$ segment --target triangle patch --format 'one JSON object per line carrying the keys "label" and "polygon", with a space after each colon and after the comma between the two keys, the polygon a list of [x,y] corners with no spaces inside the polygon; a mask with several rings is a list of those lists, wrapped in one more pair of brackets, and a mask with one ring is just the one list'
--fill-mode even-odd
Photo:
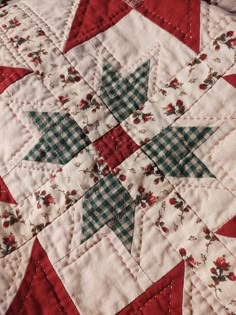
{"label": "triangle patch", "polygon": [[134,222],[135,212],[135,205],[131,205],[126,208],[126,209],[119,213],[117,215],[114,219],[108,222],[107,224],[113,231],[125,246],[130,253],[132,251],[131,250],[133,239]]}
{"label": "triangle patch", "polygon": [[109,109],[112,113],[119,121],[123,121],[125,119],[136,110],[143,104],[147,101],[148,97],[148,85],[149,77],[150,63],[151,62],[147,61],[137,68],[130,74],[126,77],[123,77],[108,64],[104,65],[103,70],[102,82],[101,89],[101,97]]}
{"label": "triangle patch", "polygon": [[231,75],[223,76],[223,77],[226,81],[234,87],[236,88],[236,74],[229,74]]}
{"label": "triangle patch", "polygon": [[231,219],[215,232],[217,234],[228,237],[235,238],[236,238],[236,216],[235,216]]}
{"label": "triangle patch", "polygon": [[66,43],[64,51],[67,52],[74,47],[90,39],[100,33],[106,30],[115,24],[123,17],[130,12],[131,8],[122,0],[81,0],[73,21],[67,42]]}
{"label": "triangle patch", "polygon": [[78,153],[90,143],[89,139],[83,132],[79,126],[73,118],[67,113],[65,114],[57,112],[53,113],[43,112],[29,112],[29,116],[33,121],[40,131],[44,134],[39,140],[33,148],[27,154],[24,159],[29,161],[44,162],[56,164],[61,164],[65,165],[67,163]]}
{"label": "triangle patch", "polygon": [[2,178],[1,176],[0,178],[0,201],[3,202],[10,204],[17,204],[17,203],[14,199],[5,183]]}
{"label": "triangle patch", "polygon": [[30,259],[23,279],[17,293],[10,306],[6,314],[7,315],[27,314],[36,315],[46,315],[62,313],[64,314],[79,315],[79,313],[65,289],[61,281],[52,266],[45,252],[37,239],[34,243]]}
{"label": "triangle patch", "polygon": [[174,1],[172,0],[144,0],[142,4],[136,9],[150,20],[158,25],[170,33],[181,41],[188,46],[197,53],[199,53],[200,39],[200,0],[189,0],[185,1],[179,0]]}
{"label": "triangle patch", "polygon": [[215,129],[208,127],[168,127],[161,132],[145,145],[143,147],[144,152],[149,156],[161,171],[165,175],[173,177],[191,177],[195,178],[210,177],[215,177],[193,152],[209,138],[214,133]]}
{"label": "triangle patch", "polygon": [[154,315],[166,314],[175,315],[181,315],[182,313],[183,286],[184,282],[184,261],[182,261],[162,278],[155,283],[142,294],[138,297],[121,311],[116,315],[129,315],[133,314]]}
{"label": "triangle patch", "polygon": [[0,66],[0,94],[3,93],[4,90],[13,83],[22,78],[26,75],[32,72],[31,70],[22,68],[16,68],[10,67]]}

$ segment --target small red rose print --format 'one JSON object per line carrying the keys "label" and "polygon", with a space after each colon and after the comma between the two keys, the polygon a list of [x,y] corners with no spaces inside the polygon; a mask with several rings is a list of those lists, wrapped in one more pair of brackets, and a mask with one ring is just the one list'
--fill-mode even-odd
{"label": "small red rose print", "polygon": [[121,169],[117,167],[118,168],[114,168],[112,171],[114,175],[120,174],[118,173],[122,170]]}
{"label": "small red rose print", "polygon": [[236,281],[236,276],[233,272],[229,273],[228,278],[228,279],[232,281]]}
{"label": "small red rose print", "polygon": [[[107,167],[103,168],[102,173],[101,171],[102,175],[104,175],[105,176],[109,174],[110,173],[110,169],[109,166],[105,166]],[[122,177],[123,179],[125,178],[123,177]]]}
{"label": "small red rose print", "polygon": [[203,231],[205,235],[205,239],[207,240],[206,246],[207,250],[208,253],[209,246],[215,241],[218,241],[218,239],[213,232],[212,232],[205,226],[204,228],[203,226]]}
{"label": "small red rose print", "polygon": [[165,211],[166,206],[166,202],[164,202],[166,201],[162,202],[161,209],[159,211],[159,215],[155,223],[157,227],[158,226],[164,233],[168,233],[169,232],[169,228],[166,225],[163,219],[163,214]]}
{"label": "small red rose print", "polygon": [[119,176],[119,178],[121,181],[125,181],[126,179],[126,175],[123,175],[123,174]]}
{"label": "small red rose print", "polygon": [[221,256],[223,257],[218,257],[215,262],[215,265],[220,268],[224,270],[227,270],[229,266],[229,263],[227,263],[225,257]]}
{"label": "small red rose print", "polygon": [[43,200],[44,205],[48,206],[47,207],[51,205],[51,204],[55,204],[55,201],[53,197],[51,197],[53,196],[49,194],[45,196],[44,201]]}
{"label": "small red rose print", "polygon": [[84,110],[91,109],[92,114],[93,113],[95,113],[103,106],[93,97],[95,96],[89,93],[90,94],[87,94],[85,98],[80,101],[78,105],[81,110]]}
{"label": "small red rose print", "polygon": [[206,79],[199,85],[199,89],[204,90],[208,89],[209,88],[214,85],[221,76],[216,72],[212,70],[214,69],[210,67],[208,67],[209,69],[208,75]]}
{"label": "small red rose print", "polygon": [[216,295],[218,298],[217,293],[218,291],[221,292],[220,283],[223,282],[227,281],[227,279],[231,281],[236,281],[236,279],[235,275],[231,270],[230,272],[231,266],[229,262],[227,262],[225,255],[223,255],[218,257],[217,258],[214,262],[213,260],[214,266],[211,268],[210,269],[211,277],[213,281],[213,283],[209,285],[210,288],[214,288],[215,290]]}
{"label": "small red rose print", "polygon": [[9,222],[8,221],[4,221],[3,223],[3,227],[6,228],[9,226]]}
{"label": "small red rose print", "polygon": [[17,50],[23,43],[24,43],[28,41],[29,41],[30,37],[30,36],[25,37],[25,38],[17,35],[13,37],[10,37],[10,41]]}
{"label": "small red rose print", "polygon": [[2,244],[0,244],[0,249],[2,253],[4,256],[12,252],[16,249],[17,245],[17,242],[15,236],[11,233],[6,236],[4,236],[2,240]]}
{"label": "small red rose print", "polygon": [[228,31],[226,34],[227,37],[232,37],[234,34],[234,32],[232,31]]}
{"label": "small red rose print", "polygon": [[183,105],[183,101],[178,99],[176,102],[177,107],[178,106],[182,106]]}
{"label": "small red rose print", "polygon": [[153,205],[156,201],[157,199],[151,192],[147,194],[147,202],[149,205]]}
{"label": "small red rose print", "polygon": [[162,227],[163,232],[168,233],[169,231],[169,229],[168,228],[164,226],[165,227]]}
{"label": "small red rose print", "polygon": [[69,99],[68,95],[63,95],[65,96],[61,95],[63,96],[59,96],[59,101],[63,104],[67,103],[69,100]]}
{"label": "small red rose print", "polygon": [[222,34],[214,40],[213,44],[215,48],[216,52],[217,51],[221,49],[221,45],[225,45],[230,49],[234,49],[236,45],[236,37],[233,38],[234,34],[234,32],[230,30],[230,31],[227,32]]}
{"label": "small red rose print", "polygon": [[175,114],[176,115],[180,115],[184,114],[185,110],[185,107],[182,100],[178,99],[175,104],[171,103],[170,103],[163,108],[164,112],[167,116]]}
{"label": "small red rose print", "polygon": [[70,191],[66,191],[66,192],[62,190],[58,190],[63,193],[65,198],[65,203],[66,209],[68,209],[74,204],[78,201],[79,197],[77,193],[77,190],[74,189]]}
{"label": "small red rose print", "polygon": [[168,95],[167,94],[166,90],[162,89],[160,89],[160,93],[164,96]]}
{"label": "small red rose print", "polygon": [[203,230],[204,233],[208,235],[210,232],[210,230],[206,227],[204,227]]}
{"label": "small red rose print", "polygon": [[152,175],[156,177],[153,182],[154,182],[155,185],[159,184],[159,182],[163,182],[164,180],[164,174],[158,169],[159,168],[151,164],[146,165],[148,166],[142,167],[142,168],[144,175],[148,176]]}
{"label": "small red rose print", "polygon": [[175,114],[175,108],[174,107],[171,103],[167,105],[164,109],[167,115]]}
{"label": "small red rose print", "polygon": [[216,274],[217,273],[216,268],[212,267],[210,270],[212,274]]}
{"label": "small red rose print", "polygon": [[200,56],[194,58],[192,62],[188,63],[189,68],[190,66],[189,71],[189,76],[192,72],[196,67],[196,66],[202,63],[202,61],[206,60],[208,56],[206,53],[202,53],[201,55],[200,53]]}
{"label": "small red rose print", "polygon": [[48,221],[47,223],[43,223],[35,225],[34,224],[31,230],[32,234],[32,236],[35,236],[46,227],[49,223]]}
{"label": "small red rose print", "polygon": [[51,194],[47,194],[45,190],[41,191],[39,191],[34,193],[37,203],[37,209],[41,209],[43,206],[43,205],[47,207],[51,206],[51,205],[55,204],[55,200],[53,196]]}
{"label": "small red rose print", "polygon": [[207,54],[203,53],[204,54],[201,54],[199,58],[202,60],[205,60],[207,58]]}
{"label": "small red rose print", "polygon": [[143,186],[139,186],[138,190],[140,194],[144,192],[145,190]]}
{"label": "small red rose print", "polygon": [[192,255],[188,256],[187,253],[186,249],[184,248],[180,248],[179,251],[180,254],[186,262],[188,266],[192,268],[196,268],[196,266],[200,265],[200,262],[197,262],[193,256]]}
{"label": "small red rose print", "polygon": [[187,264],[192,268],[196,268],[194,267],[198,264],[197,263],[191,254],[186,260]]}
{"label": "small red rose print", "polygon": [[45,32],[42,30],[38,30],[37,32],[37,36],[45,36]]}
{"label": "small red rose print", "polygon": [[36,51],[28,53],[27,57],[29,57],[34,64],[36,66],[42,63],[42,57],[43,55],[47,55],[49,53],[40,47],[40,49]]}
{"label": "small red rose print", "polygon": [[177,203],[177,202],[176,198],[170,198],[169,201],[170,204],[173,205]]}
{"label": "small red rose print", "polygon": [[199,87],[201,90],[205,90],[207,87],[207,85],[205,84],[200,84]]}
{"label": "small red rose print", "polygon": [[234,39],[231,39],[228,41],[227,42],[228,47],[231,47],[236,46],[236,38],[232,38]]}
{"label": "small red rose print", "polygon": [[190,208],[186,203],[180,196],[178,193],[175,193],[175,195],[169,199],[169,204],[173,206],[179,211],[180,211],[180,216],[179,214],[181,224],[183,224],[184,216],[184,215],[190,211]]}
{"label": "small red rose print", "polygon": [[185,256],[186,254],[186,250],[184,248],[180,248],[179,251],[179,252],[181,256]]}
{"label": "small red rose print", "polygon": [[66,76],[65,74],[60,74],[60,78],[63,83],[64,83],[63,87],[64,87],[69,84],[72,83],[79,82],[81,79],[79,74],[75,68],[71,67],[69,67],[67,71],[67,72]]}
{"label": "small red rose print", "polygon": [[143,186],[139,186],[138,190],[139,194],[136,197],[135,201],[136,205],[142,204],[141,205],[141,207],[144,208],[148,205],[150,206],[156,203],[157,199],[158,199],[151,191],[147,192],[146,192],[144,187]]}
{"label": "small red rose print", "polygon": [[152,113],[151,112],[147,113],[143,113],[144,105],[140,105],[138,110],[133,113],[132,117],[133,119],[133,123],[137,125],[137,123],[138,125],[141,121],[145,123],[149,121],[153,121],[155,120]]}
{"label": "small red rose print", "polygon": [[40,80],[43,80],[45,77],[45,73],[43,72],[38,71],[40,70],[36,70],[34,73],[38,76]]}
{"label": "small red rose print", "polygon": [[79,107],[83,110],[87,109],[88,107],[89,109],[89,104],[86,100],[82,99],[79,104]]}
{"label": "small red rose print", "polygon": [[0,218],[2,221],[2,225],[4,228],[8,228],[10,226],[14,225],[16,223],[24,223],[24,220],[23,220],[21,215],[19,209],[16,209],[15,212],[11,211],[5,211],[1,216],[0,214]]}
{"label": "small red rose print", "polygon": [[153,174],[154,172],[154,166],[151,164],[147,165],[147,166],[143,168],[144,174],[148,176],[149,175]]}
{"label": "small red rose print", "polygon": [[169,82],[169,83],[165,85],[165,88],[169,88],[178,89],[184,84],[182,83],[176,78],[174,78],[174,79]]}
{"label": "small red rose print", "polygon": [[15,28],[21,25],[21,24],[17,18],[12,18],[14,19],[10,19],[7,25],[5,24],[1,26],[6,30],[10,30],[9,29]]}
{"label": "small red rose print", "polygon": [[[110,169],[103,158],[99,158],[94,164],[91,168],[87,168],[82,170],[81,169],[79,170],[85,174],[89,174],[89,176],[94,182],[95,183],[101,178],[109,173],[110,173],[111,170]],[[82,165],[80,164],[75,164],[75,166],[79,167]],[[120,169],[117,168],[117,174],[119,173]],[[113,171],[114,173],[114,170]]]}

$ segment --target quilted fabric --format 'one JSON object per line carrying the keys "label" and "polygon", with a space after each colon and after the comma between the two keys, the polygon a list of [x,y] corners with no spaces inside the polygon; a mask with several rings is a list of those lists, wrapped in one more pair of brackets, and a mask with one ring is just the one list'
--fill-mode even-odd
{"label": "quilted fabric", "polygon": [[0,2],[0,210],[0,315],[43,315],[60,313],[74,315],[168,315],[236,314],[236,65],[236,32],[235,1],[165,0],[10,0]]}

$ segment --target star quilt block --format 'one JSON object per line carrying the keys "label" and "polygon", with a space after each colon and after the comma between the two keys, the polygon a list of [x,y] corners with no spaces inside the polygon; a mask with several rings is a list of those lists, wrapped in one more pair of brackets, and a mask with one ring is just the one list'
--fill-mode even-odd
{"label": "star quilt block", "polygon": [[233,0],[206,1],[202,0],[175,1],[167,0],[50,0],[10,0],[0,2],[0,284],[0,315],[45,315],[49,314],[94,315],[184,315],[190,314],[235,315],[236,311],[236,109],[236,31],[235,4]]}

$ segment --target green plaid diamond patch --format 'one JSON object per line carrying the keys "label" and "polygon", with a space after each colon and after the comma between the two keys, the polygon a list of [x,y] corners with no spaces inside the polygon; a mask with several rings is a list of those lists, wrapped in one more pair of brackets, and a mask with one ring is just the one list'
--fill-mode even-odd
{"label": "green plaid diamond patch", "polygon": [[[128,207],[132,204],[133,200],[129,194],[112,174],[109,174],[90,190],[90,191],[85,194],[83,205],[84,213],[83,217],[82,236],[82,242],[88,239],[102,227],[106,224],[108,224],[126,244],[126,246],[132,234],[134,213],[134,207]],[[120,222],[116,227],[115,221]],[[125,210],[125,213],[121,212]]]}
{"label": "green plaid diamond patch", "polygon": [[113,114],[120,122],[127,118],[131,114],[141,105],[147,101],[148,85],[149,72],[150,68],[150,62],[148,61],[139,67],[131,74],[124,78],[121,76],[108,64],[104,66],[103,71],[101,91],[101,97],[110,110]]}
{"label": "green plaid diamond patch", "polygon": [[82,131],[78,124],[73,120],[69,114],[56,113],[38,112],[29,112],[29,115],[37,126],[39,130],[43,132],[44,134],[37,144],[31,149],[25,158],[25,160],[30,160],[38,162],[45,162],[50,163],[65,164],[69,162],[72,158],[90,143],[89,139],[87,137]]}
{"label": "green plaid diamond patch", "polygon": [[205,177],[214,177],[214,176],[192,151],[195,150],[212,135],[216,128],[204,127],[168,127],[155,137],[143,147],[143,151],[149,156],[164,174],[174,177],[194,177],[198,178]]}

